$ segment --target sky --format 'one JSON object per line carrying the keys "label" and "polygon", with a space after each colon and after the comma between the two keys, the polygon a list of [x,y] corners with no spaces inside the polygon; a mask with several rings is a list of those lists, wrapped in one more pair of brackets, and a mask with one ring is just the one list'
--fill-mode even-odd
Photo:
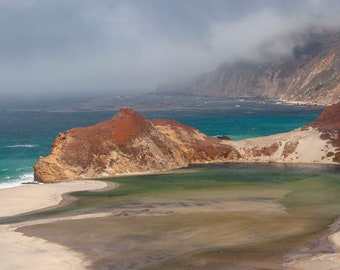
{"label": "sky", "polygon": [[151,91],[164,82],[180,80],[212,70],[222,63],[243,60],[261,61],[265,56],[289,54],[293,45],[291,40],[286,38],[289,34],[301,31],[312,25],[321,25],[329,27],[340,27],[340,0],[169,0],[4,0],[0,0],[0,98],[13,97],[49,97],[67,95],[82,95],[108,92],[112,93],[145,92]]}

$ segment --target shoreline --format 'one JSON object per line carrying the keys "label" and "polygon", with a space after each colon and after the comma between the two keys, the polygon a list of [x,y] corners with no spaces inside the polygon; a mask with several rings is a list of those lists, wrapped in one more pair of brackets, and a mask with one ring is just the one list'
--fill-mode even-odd
{"label": "shoreline", "polygon": [[[61,245],[36,237],[29,237],[17,231],[17,229],[28,224],[22,223],[4,225],[0,225],[0,245],[4,251],[0,256],[0,269],[45,269],[52,264],[59,269],[86,269],[91,263],[83,254],[72,250],[66,246]],[[97,180],[79,180],[50,184],[26,185],[0,190],[0,195],[2,199],[6,201],[6,205],[0,206],[0,217],[19,215],[28,212],[32,212],[44,209],[59,207],[70,202],[69,193],[84,190],[94,190],[99,191],[115,187],[118,185],[105,182],[105,178]],[[330,228],[317,239],[327,239],[322,244],[320,240],[318,252],[305,252],[302,250],[292,254],[287,254],[290,261],[284,264],[285,269],[294,270],[326,270],[331,269],[334,265],[340,267],[340,217],[329,226]],[[325,244],[333,249],[323,250]],[[129,175],[120,175],[116,177],[123,177]],[[78,217],[81,219],[92,217]],[[57,259],[62,257],[63,260]]]}
{"label": "shoreline", "polygon": [[297,252],[292,252],[292,254],[288,254],[290,262],[284,263],[283,266],[290,270],[321,270],[340,269],[340,217],[338,217],[333,223],[329,225],[329,229],[324,232],[319,236],[317,238],[317,244],[311,247],[305,246]]}
{"label": "shoreline", "polygon": [[[0,246],[2,251],[0,255],[0,268],[5,270],[16,269],[50,269],[51,265],[56,269],[85,269],[90,264],[83,254],[74,251],[64,246],[36,237],[28,237],[21,233],[16,231],[20,227],[20,223],[18,224],[0,225]],[[98,191],[111,187],[107,182],[94,180],[78,180],[80,181],[64,182],[52,184],[32,185],[26,185],[0,190],[0,196],[5,203],[0,205],[0,217],[8,217],[52,207],[59,207],[61,204],[68,203],[68,199],[64,200],[66,195],[72,192],[87,190]]]}
{"label": "shoreline", "polygon": [[76,180],[74,181],[64,182],[49,184],[39,184],[25,185],[4,189],[0,189],[0,198],[7,203],[0,206],[0,217],[3,217],[17,215],[49,207],[54,207],[63,201],[63,195],[68,193],[86,190],[98,190],[106,188],[108,185],[106,182],[98,180]]}

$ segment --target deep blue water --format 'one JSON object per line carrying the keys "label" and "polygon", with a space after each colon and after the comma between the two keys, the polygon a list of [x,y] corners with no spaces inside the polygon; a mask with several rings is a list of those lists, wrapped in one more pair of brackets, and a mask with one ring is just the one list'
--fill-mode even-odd
{"label": "deep blue water", "polygon": [[[0,111],[0,188],[14,186],[20,183],[33,180],[33,164],[38,161],[39,157],[49,155],[51,145],[58,133],[74,127],[87,126],[110,118],[118,111],[78,112],[59,112],[6,110]],[[274,134],[289,131],[313,121],[319,114],[323,108],[273,104],[265,104],[261,102],[237,101],[231,101],[228,108],[217,108],[213,106],[203,108],[194,108],[171,111],[157,110],[141,112],[150,119],[159,118],[173,119],[192,126],[209,135],[227,135],[235,140]]]}

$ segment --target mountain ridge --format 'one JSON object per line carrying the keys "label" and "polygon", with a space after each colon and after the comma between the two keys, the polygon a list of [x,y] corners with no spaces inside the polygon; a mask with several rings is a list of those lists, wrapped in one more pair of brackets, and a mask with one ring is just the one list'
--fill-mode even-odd
{"label": "mountain ridge", "polygon": [[211,72],[198,76],[193,79],[180,83],[171,83],[160,85],[155,91],[155,93],[166,94],[178,94],[202,96],[225,97],[276,99],[288,103],[297,103],[313,105],[331,105],[340,102],[340,32],[328,31],[323,30],[319,32],[314,32],[306,34],[303,38],[303,43],[292,48],[292,55],[279,58],[273,58],[268,61],[263,61],[258,63],[249,61],[240,61],[233,64],[224,63]]}

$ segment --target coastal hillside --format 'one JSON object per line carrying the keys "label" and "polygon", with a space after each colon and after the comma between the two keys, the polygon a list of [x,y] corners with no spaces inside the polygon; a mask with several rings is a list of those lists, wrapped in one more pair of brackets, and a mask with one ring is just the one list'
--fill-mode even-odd
{"label": "coastal hillside", "polygon": [[219,139],[207,136],[195,129],[172,120],[156,120],[150,121],[141,114],[128,108],[123,108],[111,119],[88,127],[74,128],[59,134],[52,146],[52,152],[48,157],[40,157],[39,162],[34,165],[34,174],[35,180],[47,183],[68,180],[97,177],[103,177],[126,174],[164,171],[187,166],[194,163],[225,161],[233,161],[239,159],[239,154],[233,147],[221,143]]}
{"label": "coastal hillside", "polygon": [[334,104],[340,101],[340,32],[335,32],[315,29],[307,34],[298,34],[299,43],[291,49],[291,55],[280,58],[272,58],[259,62],[252,62],[248,61],[236,62],[232,64],[224,63],[211,72],[182,83],[170,83],[161,85],[156,89],[156,93],[207,96],[276,99],[285,102],[309,104],[328,105]]}
{"label": "coastal hillside", "polygon": [[239,141],[231,141],[227,139],[207,136],[196,129],[173,120],[166,120],[162,119],[150,121],[141,114],[128,108],[123,108],[111,119],[88,127],[74,128],[59,134],[52,146],[51,154],[46,157],[42,157],[34,166],[34,174],[35,180],[47,183],[78,179],[103,177],[136,173],[147,173],[164,171],[188,166],[190,164],[198,164],[220,162],[256,162],[315,163],[340,164],[340,102],[323,111],[317,119],[310,124],[290,132]]}
{"label": "coastal hillside", "polygon": [[241,156],[240,161],[263,162],[275,162],[298,163],[317,163],[340,164],[340,102],[325,109],[315,121],[307,125],[289,132],[263,137],[248,139],[240,141],[230,142],[228,143],[240,152]]}

